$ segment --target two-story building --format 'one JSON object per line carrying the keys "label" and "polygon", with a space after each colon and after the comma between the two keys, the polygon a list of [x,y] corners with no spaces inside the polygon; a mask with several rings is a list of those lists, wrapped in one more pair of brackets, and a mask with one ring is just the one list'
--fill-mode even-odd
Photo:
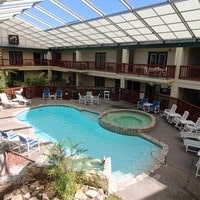
{"label": "two-story building", "polygon": [[[200,102],[200,53],[199,49],[200,25],[200,15],[197,15],[200,10],[200,1],[192,0],[190,1],[167,1],[163,3],[135,9],[125,1],[121,1],[126,8],[123,12],[119,12],[111,15],[103,15],[97,18],[86,20],[79,19],[78,22],[58,27],[46,29],[35,27],[29,22],[21,18],[26,11],[2,20],[0,25],[1,35],[0,63],[1,69],[15,69],[16,73],[13,78],[23,83],[28,75],[28,74],[46,72],[49,77],[52,81],[60,81],[67,86],[68,85],[91,87],[102,87],[113,88],[125,91],[132,91],[133,97],[135,102],[144,95],[159,93],[182,99],[199,106]],[[32,5],[32,9],[43,9],[44,13],[50,13],[44,10],[40,4]],[[120,98],[127,100],[130,96],[126,96],[124,92]],[[48,15],[58,21],[52,12]],[[90,4],[90,8],[94,11],[96,7]],[[61,10],[66,6],[60,3]],[[38,21],[45,23],[43,18]],[[30,16],[34,17],[33,12]]]}

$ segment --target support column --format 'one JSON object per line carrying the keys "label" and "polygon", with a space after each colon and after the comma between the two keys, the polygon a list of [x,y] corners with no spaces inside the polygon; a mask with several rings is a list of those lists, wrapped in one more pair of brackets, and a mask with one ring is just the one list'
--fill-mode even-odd
{"label": "support column", "polygon": [[175,81],[172,83],[171,88],[171,92],[170,96],[176,98],[180,97],[179,96],[178,80],[180,71],[180,66],[184,64],[184,60],[185,54],[187,52],[185,52],[183,47],[178,47],[180,48],[176,48],[175,58],[174,65],[176,65],[175,76]]}
{"label": "support column", "polygon": [[52,59],[52,52],[48,51],[47,50],[47,55],[46,55],[48,66],[50,66],[50,63]]}
{"label": "support column", "polygon": [[121,78],[120,81],[120,88],[123,89],[125,88],[125,78]]}
{"label": "support column", "polygon": [[81,52],[82,51],[76,51],[76,61],[82,61],[81,56],[82,58]]}
{"label": "support column", "polygon": [[80,74],[76,73],[76,86],[79,86],[80,81],[81,77],[80,79]]}
{"label": "support column", "polygon": [[122,63],[129,63],[129,49],[123,49],[122,52]]}

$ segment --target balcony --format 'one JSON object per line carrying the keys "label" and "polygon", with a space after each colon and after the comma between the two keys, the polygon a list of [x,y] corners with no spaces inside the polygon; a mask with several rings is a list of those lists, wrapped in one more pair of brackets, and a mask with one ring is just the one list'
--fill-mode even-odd
{"label": "balcony", "polygon": [[[150,77],[167,79],[172,78],[172,80],[175,76],[175,65],[162,65],[134,64],[127,64],[123,63],[107,62],[101,63],[97,62],[87,61],[72,62],[72,61],[53,60],[49,60],[43,59],[44,60],[23,59],[12,60],[6,59],[2,59],[0,63],[1,68],[3,69],[14,68],[12,67],[17,68],[28,66],[54,66],[59,67],[65,69],[69,69],[77,71],[83,70],[92,71],[100,71],[113,73],[117,74],[132,75],[140,77],[140,76],[145,77]],[[37,67],[36,70],[38,69]]]}
{"label": "balcony", "polygon": [[102,63],[87,61],[71,62],[73,61],[51,61],[51,65],[54,66],[58,66],[64,68],[78,70],[100,71],[113,73],[122,74],[151,77],[159,78],[164,78],[166,79],[175,77],[175,65],[158,65],[138,64],[128,64],[122,63],[106,62]]}
{"label": "balcony", "polygon": [[191,80],[196,81],[200,81],[200,66],[180,66],[180,70],[179,79]]}

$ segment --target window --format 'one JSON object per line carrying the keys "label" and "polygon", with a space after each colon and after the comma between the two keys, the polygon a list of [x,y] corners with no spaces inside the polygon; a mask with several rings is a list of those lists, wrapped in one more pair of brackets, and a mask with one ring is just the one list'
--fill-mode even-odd
{"label": "window", "polygon": [[11,65],[23,65],[23,56],[21,51],[9,51],[10,66]]}
{"label": "window", "polygon": [[61,60],[62,56],[61,53],[56,52],[55,54],[54,52],[52,56],[53,60]]}
{"label": "window", "polygon": [[24,71],[15,71],[15,73],[11,73],[11,79],[14,81],[24,82]]}
{"label": "window", "polygon": [[46,57],[46,53],[40,52],[35,52],[34,54],[33,52],[34,64],[35,65],[47,65],[47,59],[44,57]]}
{"label": "window", "polygon": [[73,56],[72,54],[73,58],[73,62],[77,61],[76,60],[76,52],[73,52]]}
{"label": "window", "polygon": [[95,87],[105,87],[105,78],[101,77],[95,77]]}
{"label": "window", "polygon": [[130,90],[135,90],[139,91],[140,89],[140,83],[139,82],[127,81],[127,89]]}
{"label": "window", "polygon": [[148,64],[153,65],[159,65],[160,67],[164,66],[163,67],[166,65],[167,61],[167,52],[149,52],[148,59]]}
{"label": "window", "polygon": [[105,69],[106,55],[106,53],[97,53],[96,52],[95,57],[96,68],[103,69]]}

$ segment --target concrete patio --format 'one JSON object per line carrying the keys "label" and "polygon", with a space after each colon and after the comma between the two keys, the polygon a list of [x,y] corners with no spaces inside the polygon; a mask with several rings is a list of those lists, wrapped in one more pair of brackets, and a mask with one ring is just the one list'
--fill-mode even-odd
{"label": "concrete patio", "polygon": [[[191,199],[200,199],[200,178],[195,178],[197,160],[199,159],[196,153],[185,152],[185,148],[177,130],[158,115],[153,115],[156,117],[157,121],[156,127],[148,134],[156,139],[165,143],[169,146],[169,152],[166,157],[166,163],[163,163],[160,168],[149,174],[149,176],[138,182],[132,185],[127,187],[123,190],[117,194],[122,197],[123,200],[140,200],[144,199],[148,200],[163,199]],[[41,98],[33,98],[31,106],[34,106],[46,104],[63,104],[89,110],[89,111],[102,112],[110,109],[123,108],[127,108],[136,109],[135,105],[125,102],[111,101],[107,101],[100,99],[100,105],[89,105],[79,104],[77,100],[44,100]],[[20,130],[20,133],[28,134],[34,136],[34,130],[26,125],[21,123],[15,119],[15,115],[20,111],[27,108],[27,107],[23,107],[11,109],[7,109],[0,111],[1,130],[12,130],[16,131]],[[35,160],[39,156],[37,152],[31,155],[31,159]]]}

